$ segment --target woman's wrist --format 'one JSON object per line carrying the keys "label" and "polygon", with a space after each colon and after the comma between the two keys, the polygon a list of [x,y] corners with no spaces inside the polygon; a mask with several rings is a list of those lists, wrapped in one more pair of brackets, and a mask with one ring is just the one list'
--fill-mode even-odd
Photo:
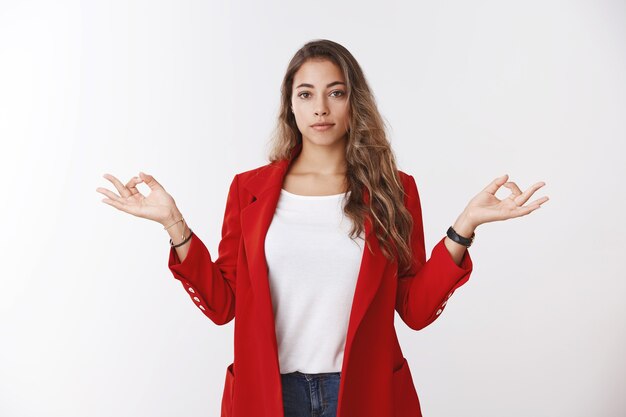
{"label": "woman's wrist", "polygon": [[180,216],[175,219],[167,229],[170,239],[170,244],[173,245],[183,244],[183,242],[188,243],[191,234],[191,230],[184,219]]}
{"label": "woman's wrist", "polygon": [[176,208],[173,208],[170,213],[161,223],[165,229],[166,228],[172,225],[176,222],[182,219],[182,215],[180,211]]}
{"label": "woman's wrist", "polygon": [[456,233],[463,237],[470,238],[473,233],[474,233],[477,226],[473,224],[469,215],[465,209],[457,218],[455,222],[452,227]]}

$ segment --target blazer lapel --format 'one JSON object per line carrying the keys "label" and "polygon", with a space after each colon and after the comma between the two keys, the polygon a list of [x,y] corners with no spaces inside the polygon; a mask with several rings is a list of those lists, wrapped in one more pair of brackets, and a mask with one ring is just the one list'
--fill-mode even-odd
{"label": "blazer lapel", "polygon": [[[252,177],[242,184],[253,196],[253,201],[241,210],[241,227],[250,275],[251,284],[259,317],[259,325],[264,327],[273,343],[274,356],[278,370],[278,355],[272,302],[268,276],[269,271],[265,256],[264,247],[266,234],[272,221],[286,173],[291,163],[303,148],[301,142],[292,151],[290,158],[278,161],[264,166]],[[378,242],[372,232],[371,220],[368,215],[364,223],[365,239],[370,243],[373,253],[365,245],[352,304],[346,340],[342,370],[346,368],[350,350],[356,331],[380,284],[387,262],[380,249]],[[363,201],[367,204],[369,200],[369,192],[365,188]]]}

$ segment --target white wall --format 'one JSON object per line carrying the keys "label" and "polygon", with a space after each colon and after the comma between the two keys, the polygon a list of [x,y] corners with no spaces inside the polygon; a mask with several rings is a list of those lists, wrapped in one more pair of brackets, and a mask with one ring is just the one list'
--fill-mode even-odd
{"label": "white wall", "polygon": [[327,37],[346,46],[362,64],[386,120],[401,169],[416,176],[422,200],[428,254],[469,200],[495,177],[507,173],[523,190],[539,180],[548,183],[532,199],[547,195],[551,199],[530,216],[479,226],[471,252],[475,265],[471,280],[459,290],[436,323],[417,333],[396,319],[400,342],[410,365],[426,417],[576,416],[615,417],[626,415],[626,306],[624,192],[626,121],[626,5],[621,1],[588,1],[470,2],[348,2],[56,1],[5,1],[0,3],[0,174],[2,185],[2,271],[0,278],[0,416],[218,416],[226,366],[232,361],[233,324],[217,327],[197,309],[167,269],[168,235],[159,224],[125,214],[102,202],[96,187],[114,188],[101,175],[108,171],[125,182],[141,170],[155,176],[175,198],[184,216],[212,253],[216,253],[228,185],[235,173],[264,164],[267,139],[278,108],[280,80],[293,53],[308,40]]}

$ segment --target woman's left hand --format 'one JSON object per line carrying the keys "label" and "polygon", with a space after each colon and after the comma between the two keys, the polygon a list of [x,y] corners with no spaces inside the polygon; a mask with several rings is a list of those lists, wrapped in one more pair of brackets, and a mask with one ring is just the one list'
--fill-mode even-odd
{"label": "woman's left hand", "polygon": [[[550,199],[546,196],[537,199],[525,206],[526,201],[540,188],[544,186],[546,182],[540,182],[536,183],[523,192],[520,189],[514,182],[507,182],[508,174],[497,178],[493,181],[470,201],[465,210],[468,219],[475,227],[481,224],[495,221],[499,221],[526,215],[539,208],[545,202]],[[501,186],[511,189],[511,194],[506,198],[500,201],[495,195],[496,193]]]}

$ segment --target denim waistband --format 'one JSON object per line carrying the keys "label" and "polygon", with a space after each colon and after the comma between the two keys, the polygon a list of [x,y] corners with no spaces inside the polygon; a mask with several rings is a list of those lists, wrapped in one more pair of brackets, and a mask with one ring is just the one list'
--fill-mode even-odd
{"label": "denim waistband", "polygon": [[289,373],[281,374],[281,377],[288,377],[303,378],[309,381],[314,379],[331,378],[335,378],[339,379],[341,376],[341,372],[337,372],[315,373],[305,373],[298,371]]}

